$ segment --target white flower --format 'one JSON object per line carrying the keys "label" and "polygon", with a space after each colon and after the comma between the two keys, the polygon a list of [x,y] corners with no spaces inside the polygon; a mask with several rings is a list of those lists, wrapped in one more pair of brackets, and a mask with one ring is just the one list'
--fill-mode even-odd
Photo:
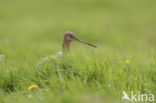
{"label": "white flower", "polygon": [[31,98],[32,98],[32,95],[29,95],[26,97]]}
{"label": "white flower", "polygon": [[111,84],[108,84],[108,88],[112,87],[111,86]]}
{"label": "white flower", "polygon": [[4,61],[5,57],[5,55],[0,55],[0,61]]}
{"label": "white flower", "polygon": [[44,56],[43,61],[47,61],[50,60],[49,57],[45,57]]}

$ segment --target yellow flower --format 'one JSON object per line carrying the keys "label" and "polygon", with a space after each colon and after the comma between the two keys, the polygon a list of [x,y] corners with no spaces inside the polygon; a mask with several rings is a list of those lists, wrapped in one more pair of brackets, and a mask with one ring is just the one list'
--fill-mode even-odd
{"label": "yellow flower", "polygon": [[131,61],[130,60],[126,60],[125,63],[126,64],[131,64]]}
{"label": "yellow flower", "polygon": [[30,85],[28,88],[28,90],[32,90],[39,87],[38,86],[38,85]]}

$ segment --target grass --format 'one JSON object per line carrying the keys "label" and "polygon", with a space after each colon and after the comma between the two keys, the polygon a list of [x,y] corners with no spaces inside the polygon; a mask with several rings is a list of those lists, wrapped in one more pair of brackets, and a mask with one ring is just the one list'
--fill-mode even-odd
{"label": "grass", "polygon": [[[112,0],[78,0],[80,1],[64,0],[47,0],[43,1],[39,0],[29,0],[23,1],[17,0],[13,1],[5,0],[1,0],[0,7],[0,54],[5,55],[5,59],[0,58],[0,103],[52,103],[50,102],[59,103],[121,103],[122,92],[125,91],[130,95],[131,91],[156,95],[156,46],[156,25],[155,0],[134,0],[128,1],[120,0],[116,1]],[[43,57],[56,53],[61,49],[63,34],[67,31],[71,31],[77,34],[78,37],[94,44],[99,47],[96,49],[76,42],[72,42],[70,54],[43,64],[40,66],[36,66],[37,63],[42,60]],[[29,86],[34,84],[40,86],[32,91],[28,90]],[[130,64],[125,64],[126,60],[130,60]]]}

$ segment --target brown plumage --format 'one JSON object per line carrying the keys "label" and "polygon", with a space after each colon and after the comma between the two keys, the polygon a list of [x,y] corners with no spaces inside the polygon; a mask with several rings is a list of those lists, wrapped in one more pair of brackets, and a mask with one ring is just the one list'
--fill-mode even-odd
{"label": "brown plumage", "polygon": [[76,37],[74,33],[70,32],[66,32],[64,36],[62,47],[62,51],[65,52],[69,52],[70,50],[70,45],[71,41],[77,41],[84,44],[97,48],[96,46],[84,41],[83,41]]}
{"label": "brown plumage", "polygon": [[[63,53],[66,53],[70,51],[70,43],[73,41],[77,41],[84,44],[97,48],[96,46],[87,42],[83,41],[78,38],[77,38],[75,34],[71,32],[66,32],[63,39],[62,50],[59,52],[53,55],[50,55],[50,57],[55,58],[59,57],[63,55]],[[44,60],[44,61],[49,60],[49,57],[45,57]]]}

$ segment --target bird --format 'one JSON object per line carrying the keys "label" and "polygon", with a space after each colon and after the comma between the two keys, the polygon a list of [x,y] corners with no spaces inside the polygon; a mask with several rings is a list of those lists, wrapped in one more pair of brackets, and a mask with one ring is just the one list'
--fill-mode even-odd
{"label": "bird", "polygon": [[61,57],[62,55],[70,52],[70,45],[72,41],[77,41],[84,44],[91,46],[95,48],[96,48],[98,47],[94,45],[85,41],[81,40],[77,37],[75,33],[71,32],[65,32],[63,39],[62,48],[63,49],[59,52],[55,54],[51,55],[48,57],[44,57],[43,61],[51,60],[49,59],[51,58],[56,59],[57,57]]}

